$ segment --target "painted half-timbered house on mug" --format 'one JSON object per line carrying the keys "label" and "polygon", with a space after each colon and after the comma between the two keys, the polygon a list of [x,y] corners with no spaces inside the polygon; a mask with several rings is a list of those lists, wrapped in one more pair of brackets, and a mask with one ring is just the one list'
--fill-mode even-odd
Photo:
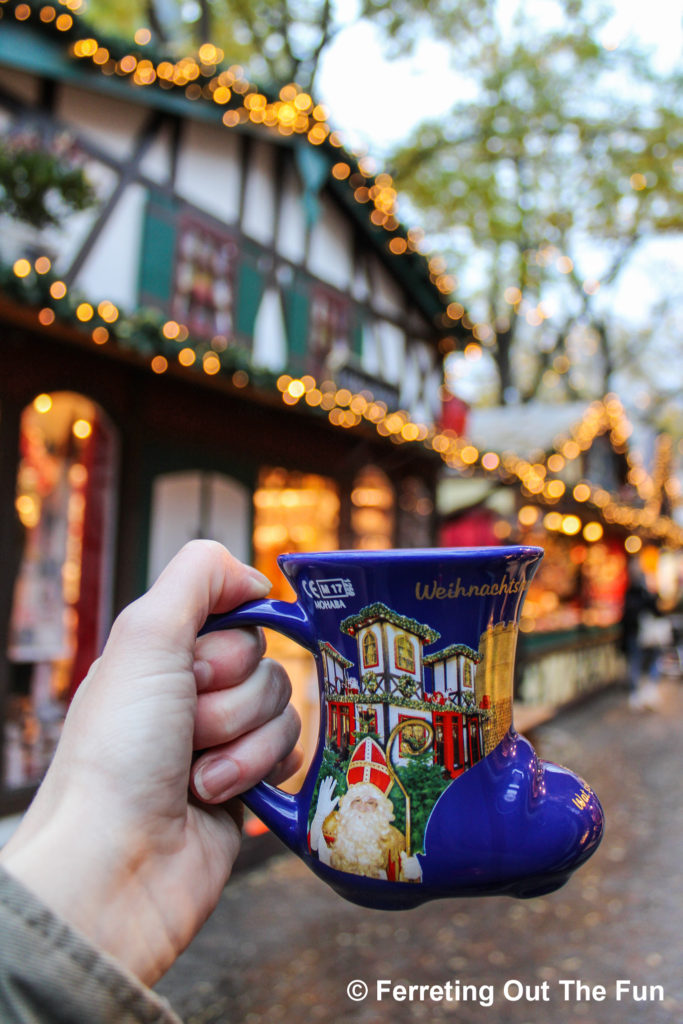
{"label": "painted half-timbered house on mug", "polygon": [[[1,480],[0,681],[2,809],[25,806],[54,749],[66,703],[98,651],[115,611],[142,591],[182,543],[196,536],[214,537],[279,581],[274,558],[283,550],[429,545],[434,542],[434,491],[441,460],[434,446],[422,444],[440,413],[443,356],[461,329],[442,264],[421,254],[419,234],[398,222],[392,179],[345,150],[321,106],[293,85],[271,98],[206,50],[192,58],[170,61],[135,43],[105,41],[74,13],[36,0],[0,4],[0,476]],[[272,641],[288,665],[306,724],[312,672],[307,655]],[[329,652],[330,686],[339,686],[347,667]],[[398,678],[415,679],[406,645]],[[421,643],[415,642],[415,666],[421,665]]]}
{"label": "painted half-timbered house on mug", "polygon": [[[441,635],[429,626],[401,614],[377,602],[340,622],[340,632],[356,640],[357,652],[355,662],[348,659],[326,641],[321,646],[326,699],[327,742],[344,757],[366,733],[376,737],[385,750],[393,734],[397,737],[397,762],[403,763],[430,748],[432,760],[443,767],[445,774],[454,779],[479,761],[501,739],[495,731],[488,728],[492,714],[491,678],[487,679],[490,691],[484,692],[483,676],[476,685],[478,667],[484,660],[484,654],[464,644],[452,644],[426,654],[423,648],[435,646]],[[485,651],[491,638],[490,630],[481,637]]]}

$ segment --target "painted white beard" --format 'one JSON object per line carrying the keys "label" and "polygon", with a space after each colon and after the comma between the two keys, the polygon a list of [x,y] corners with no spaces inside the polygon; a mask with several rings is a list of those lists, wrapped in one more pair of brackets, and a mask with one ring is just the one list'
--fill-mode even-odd
{"label": "painted white beard", "polygon": [[375,877],[386,868],[386,852],[384,848],[385,841],[390,834],[391,827],[384,814],[369,814],[345,813],[341,810],[337,834],[331,857],[331,866],[343,870],[349,870]]}

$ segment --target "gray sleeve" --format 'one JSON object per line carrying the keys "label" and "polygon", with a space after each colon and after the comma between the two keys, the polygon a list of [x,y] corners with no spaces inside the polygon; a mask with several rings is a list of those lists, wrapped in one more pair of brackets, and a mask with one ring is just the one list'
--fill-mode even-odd
{"label": "gray sleeve", "polygon": [[0,1020],[5,1024],[147,1024],[182,1024],[166,1002],[146,987],[114,959],[90,944],[88,940],[56,915],[33,894],[7,872],[0,867]]}

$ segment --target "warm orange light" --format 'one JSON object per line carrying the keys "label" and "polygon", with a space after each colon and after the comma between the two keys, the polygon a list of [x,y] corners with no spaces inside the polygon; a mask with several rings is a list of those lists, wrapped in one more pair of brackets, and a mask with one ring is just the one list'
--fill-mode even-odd
{"label": "warm orange light", "polygon": [[202,364],[204,372],[208,375],[215,375],[220,371],[221,367],[220,359],[218,357],[215,353],[211,352],[206,354],[203,358],[203,362]]}
{"label": "warm orange light", "polygon": [[562,516],[561,527],[562,532],[568,535],[574,535],[581,530],[581,521],[576,515],[567,515],[563,517]]}
{"label": "warm orange light", "polygon": [[87,439],[92,434],[92,424],[88,421],[84,419],[77,419],[72,426],[72,432],[74,436],[81,440]]}
{"label": "warm orange light", "polygon": [[[526,526],[531,526],[538,520],[540,512],[535,506],[529,505],[525,505],[520,508],[518,512],[518,519],[521,525]],[[554,515],[557,513],[551,513]]]}
{"label": "warm orange light", "polygon": [[179,324],[173,320],[168,320],[162,327],[162,333],[167,339],[172,340],[178,337],[180,330]]}
{"label": "warm orange light", "polygon": [[95,343],[99,345],[105,344],[109,339],[109,331],[104,326],[96,326],[92,332],[92,338]]}
{"label": "warm orange light", "polygon": [[543,520],[543,524],[548,531],[556,531],[562,529],[563,518],[561,514],[557,512],[551,512],[546,514]]}
{"label": "warm orange light", "polygon": [[58,300],[64,298],[67,292],[67,288],[63,281],[58,280],[51,283],[49,290],[51,297]]}
{"label": "warm orange light", "polygon": [[94,316],[94,310],[91,304],[86,302],[83,302],[78,305],[75,312],[77,319],[83,322],[88,322]]}
{"label": "warm orange light", "polygon": [[594,521],[588,523],[584,526],[583,533],[584,538],[589,542],[595,542],[601,539],[603,535],[603,526],[598,522]]}
{"label": "warm orange light", "polygon": [[151,362],[151,367],[154,373],[160,374],[166,371],[168,367],[168,361],[163,355],[156,355]]}
{"label": "warm orange light", "polygon": [[30,261],[24,258],[19,258],[13,265],[13,273],[19,278],[25,278],[30,274],[32,269]]}
{"label": "warm orange light", "polygon": [[558,479],[554,479],[547,482],[545,490],[549,498],[554,499],[558,499],[564,494],[565,488],[564,482]]}
{"label": "warm orange light", "polygon": [[111,302],[107,300],[101,301],[98,306],[98,314],[106,323],[113,323],[118,319],[119,311],[117,307]]}
{"label": "warm orange light", "polygon": [[33,400],[33,406],[36,411],[41,414],[45,414],[52,408],[53,402],[51,396],[45,393],[41,393]]}
{"label": "warm orange light", "polygon": [[186,367],[193,365],[196,360],[196,354],[192,348],[187,347],[180,350],[178,354],[178,360],[180,364]]}

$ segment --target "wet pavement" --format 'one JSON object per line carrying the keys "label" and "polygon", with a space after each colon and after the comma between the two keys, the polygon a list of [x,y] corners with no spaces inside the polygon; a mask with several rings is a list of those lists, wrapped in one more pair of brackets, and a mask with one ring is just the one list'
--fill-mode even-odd
{"label": "wet pavement", "polygon": [[[343,901],[287,852],[233,878],[208,924],[157,987],[187,1024],[269,1024],[324,1021],[336,1024],[369,1024],[448,1021],[452,1024],[574,1024],[681,1024],[683,1020],[683,684],[666,680],[660,686],[658,709],[632,711],[622,690],[609,691],[537,728],[532,738],[540,756],[566,765],[590,781],[604,805],[608,825],[601,847],[562,890],[527,902],[504,897],[440,901],[398,914],[366,910]],[[353,1002],[346,988],[355,979],[369,986],[367,998]],[[405,998],[377,997],[377,981],[390,981]]]}

